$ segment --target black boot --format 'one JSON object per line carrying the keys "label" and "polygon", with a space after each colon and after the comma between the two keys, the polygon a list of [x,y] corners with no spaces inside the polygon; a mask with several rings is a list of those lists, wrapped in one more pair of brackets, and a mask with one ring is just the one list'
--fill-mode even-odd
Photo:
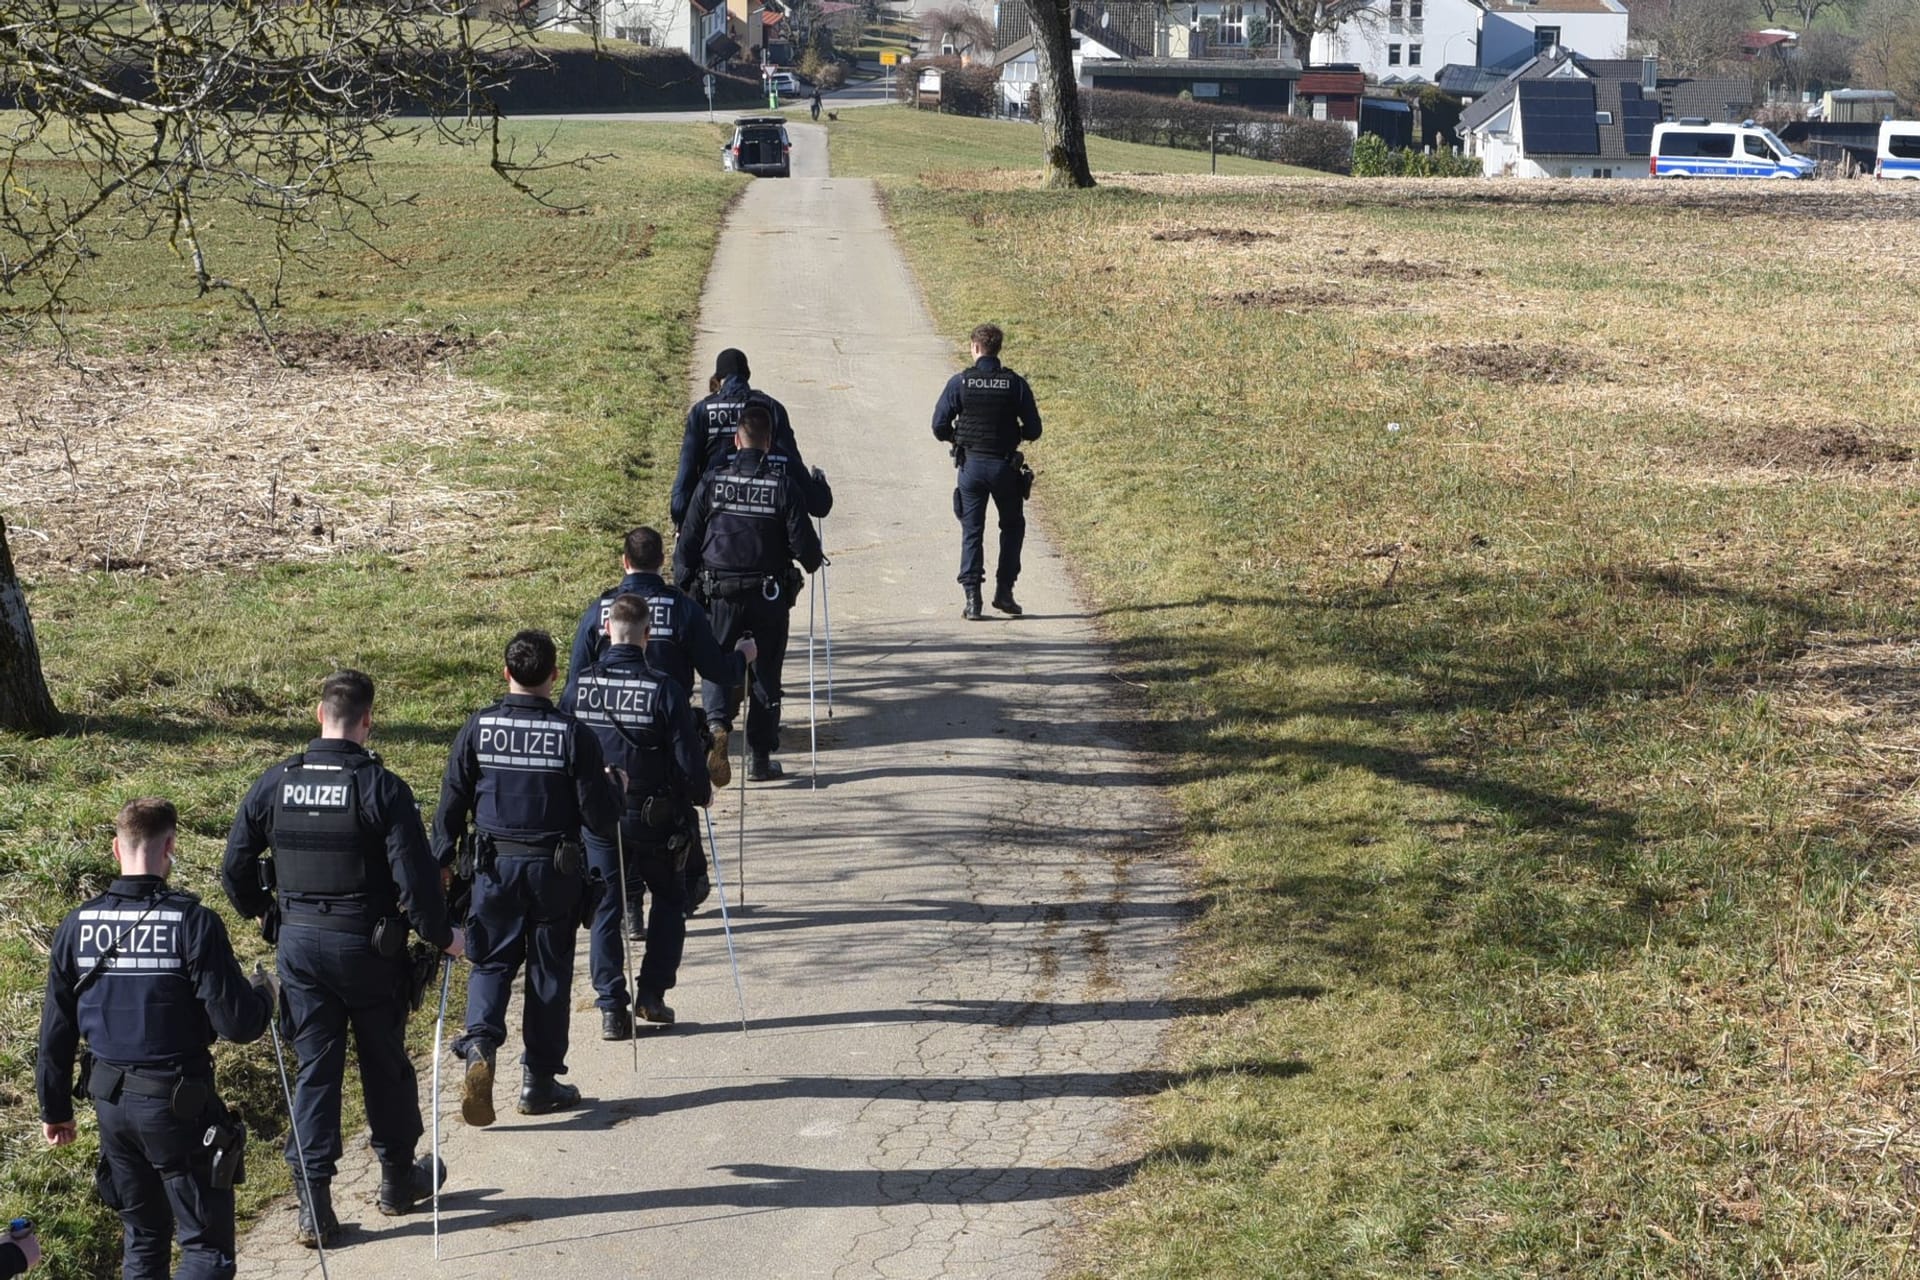
{"label": "black boot", "polygon": [[474,1127],[486,1127],[495,1123],[496,1115],[493,1099],[493,1090],[495,1070],[495,1051],[481,1043],[469,1044],[466,1053],[466,1069],[463,1087],[462,1117],[467,1124]]}
{"label": "black boot", "polygon": [[981,590],[979,584],[964,584],[965,604],[963,610],[963,618],[970,620],[981,620],[983,613]]}
{"label": "black boot", "polygon": [[445,1161],[436,1162],[429,1154],[409,1165],[394,1167],[382,1165],[382,1178],[375,1202],[380,1213],[387,1216],[401,1216],[432,1197],[436,1184],[443,1186],[446,1179]]}
{"label": "black boot", "polygon": [[684,911],[684,917],[689,919],[693,918],[712,892],[712,884],[706,872],[702,871],[687,883]]}
{"label": "black boot", "polygon": [[672,1008],[665,1004],[661,996],[648,994],[643,992],[636,1001],[635,1010],[641,1020],[653,1024],[671,1025],[675,1022],[676,1016]]}
{"label": "black boot", "polygon": [[634,1029],[631,1014],[624,1008],[602,1010],[602,1041],[624,1041],[632,1038]]}
{"label": "black boot", "polygon": [[766,781],[781,778],[785,774],[782,766],[772,759],[769,751],[755,749],[751,751],[748,777],[750,781]]}
{"label": "black boot", "polygon": [[342,1229],[331,1204],[329,1180],[313,1179],[309,1184],[296,1170],[294,1179],[299,1205],[296,1240],[307,1247],[333,1247],[341,1237]]}
{"label": "black boot", "polygon": [[552,1075],[528,1070],[524,1074],[517,1110],[522,1114],[541,1115],[578,1106],[581,1095],[576,1087],[559,1081]]}
{"label": "black boot", "polygon": [[634,941],[644,941],[646,934],[644,910],[644,900],[628,902],[625,917],[625,932],[628,939]]}
{"label": "black boot", "polygon": [[994,609],[1012,616],[1022,616],[1023,610],[1014,598],[1011,584],[1000,584],[991,602]]}

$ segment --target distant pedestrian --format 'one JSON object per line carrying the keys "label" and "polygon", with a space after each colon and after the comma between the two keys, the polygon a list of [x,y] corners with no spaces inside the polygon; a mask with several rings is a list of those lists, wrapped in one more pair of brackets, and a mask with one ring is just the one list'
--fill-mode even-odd
{"label": "distant pedestrian", "polygon": [[1019,444],[1040,438],[1043,425],[1030,386],[1019,374],[1003,366],[998,359],[1004,336],[999,327],[983,323],[970,334],[974,365],[951,377],[934,411],[932,429],[936,439],[950,443],[958,473],[953,506],[963,532],[959,580],[965,593],[964,617],[973,621],[982,617],[981,590],[984,579],[984,528],[986,507],[990,499],[998,512],[1000,539],[993,608],[1013,616],[1022,614],[1012,592],[1020,571],[1025,529],[1023,505],[1032,484]]}
{"label": "distant pedestrian", "polygon": [[813,92],[810,101],[810,110],[813,121],[818,122],[823,106],[821,93],[817,87]]}

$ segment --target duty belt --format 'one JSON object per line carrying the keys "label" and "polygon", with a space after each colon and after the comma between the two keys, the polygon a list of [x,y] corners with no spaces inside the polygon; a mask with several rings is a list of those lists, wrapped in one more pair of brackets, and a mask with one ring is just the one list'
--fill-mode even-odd
{"label": "duty belt", "polygon": [[702,574],[707,594],[711,597],[738,599],[757,596],[769,600],[779,599],[779,575],[771,573],[728,573],[708,570]]}
{"label": "duty belt", "polygon": [[94,1097],[111,1100],[117,1092],[152,1098],[171,1100],[183,1080],[199,1083],[211,1089],[211,1077],[193,1076],[179,1070],[163,1076],[139,1074],[133,1069],[122,1067],[95,1059],[89,1075],[88,1090]]}
{"label": "duty belt", "polygon": [[493,844],[495,856],[549,858],[553,856],[558,841],[547,843],[537,843],[525,842],[482,833],[481,838]]}
{"label": "duty belt", "polygon": [[281,926],[305,927],[354,934],[364,937],[371,935],[376,922],[368,919],[356,909],[339,913],[293,904],[283,904],[281,912]]}

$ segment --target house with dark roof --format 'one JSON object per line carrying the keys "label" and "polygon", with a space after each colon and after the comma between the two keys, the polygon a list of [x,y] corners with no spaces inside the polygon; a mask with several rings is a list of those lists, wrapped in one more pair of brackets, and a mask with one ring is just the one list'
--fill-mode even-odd
{"label": "house with dark roof", "polygon": [[1647,177],[1653,126],[1662,121],[1696,116],[1719,122],[1735,122],[1750,114],[1753,90],[1750,80],[1660,77],[1656,59],[1595,59],[1557,49],[1531,59],[1463,111],[1457,130],[1468,154],[1480,157],[1489,177]]}
{"label": "house with dark roof", "polygon": [[1512,70],[1554,49],[1576,52],[1588,58],[1615,59],[1627,50],[1629,13],[1621,0],[1472,0],[1483,11],[1479,28],[1478,64],[1483,67]]}
{"label": "house with dark roof", "polygon": [[[1081,86],[1176,96],[1184,92],[1195,99],[1274,112],[1288,112],[1301,68],[1283,31],[1264,0],[1243,3],[1203,0],[1197,3],[1163,4],[1155,0],[1076,0],[1072,10],[1073,54],[1076,77]],[[1025,4],[1003,3],[997,8],[998,64],[1004,103],[1014,114],[1026,114],[1038,77],[1033,37]]]}

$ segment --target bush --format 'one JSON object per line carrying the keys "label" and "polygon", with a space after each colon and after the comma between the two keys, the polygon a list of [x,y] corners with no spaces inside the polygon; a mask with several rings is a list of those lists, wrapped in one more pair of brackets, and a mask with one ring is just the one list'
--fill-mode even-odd
{"label": "bush", "polygon": [[939,109],[942,113],[970,116],[989,116],[994,114],[999,100],[999,72],[991,66],[964,63],[956,56],[943,55],[920,59],[900,69],[895,82],[895,95],[903,102],[914,102],[920,72],[937,68],[942,74]]}
{"label": "bush", "polygon": [[1352,174],[1357,177],[1480,177],[1483,171],[1482,160],[1449,150],[1429,152],[1411,150],[1389,149],[1384,140],[1373,134],[1364,134],[1353,145]]}
{"label": "bush", "polygon": [[1220,140],[1219,150],[1248,158],[1302,166],[1330,172],[1347,172],[1353,141],[1345,128],[1338,124],[1148,94],[1106,90],[1082,90],[1081,105],[1087,132],[1118,140],[1207,151],[1211,130],[1231,125],[1234,133]]}

